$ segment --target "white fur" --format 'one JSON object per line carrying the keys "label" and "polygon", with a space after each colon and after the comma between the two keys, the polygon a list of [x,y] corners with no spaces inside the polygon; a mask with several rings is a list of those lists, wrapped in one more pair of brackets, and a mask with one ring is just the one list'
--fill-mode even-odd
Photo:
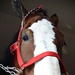
{"label": "white fur", "polygon": [[[57,53],[57,49],[55,44],[53,42],[55,38],[55,34],[53,30],[54,26],[52,26],[51,22],[50,22],[47,20],[45,19],[41,19],[43,20],[39,20],[39,21],[32,24],[31,27],[28,28],[31,29],[33,31],[34,39],[35,50],[34,51],[34,56],[36,56],[41,53],[48,51],[52,51]],[[59,63],[58,59],[55,57],[48,56],[39,61],[35,63],[34,70],[34,75],[61,75]]]}

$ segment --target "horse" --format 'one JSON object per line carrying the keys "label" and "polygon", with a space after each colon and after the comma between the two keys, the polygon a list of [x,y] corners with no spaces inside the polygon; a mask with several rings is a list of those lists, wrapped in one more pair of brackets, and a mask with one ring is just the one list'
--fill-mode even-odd
{"label": "horse", "polygon": [[[10,46],[10,49],[13,56],[13,60],[12,63],[14,67],[7,67],[8,70],[11,75],[61,75],[62,73],[66,73],[64,74],[69,75],[64,65],[63,64],[61,59],[62,55],[62,48],[65,43],[64,38],[64,36],[60,31],[57,26],[59,21],[59,20],[56,14],[54,14],[50,17],[49,17],[44,9],[42,9],[42,6],[38,7],[33,9],[28,12],[21,2],[20,0],[12,0],[12,4],[14,9],[17,13],[18,15],[22,20],[21,26],[18,34],[18,38],[16,42]],[[13,70],[13,72],[11,71],[9,71],[9,69]]]}

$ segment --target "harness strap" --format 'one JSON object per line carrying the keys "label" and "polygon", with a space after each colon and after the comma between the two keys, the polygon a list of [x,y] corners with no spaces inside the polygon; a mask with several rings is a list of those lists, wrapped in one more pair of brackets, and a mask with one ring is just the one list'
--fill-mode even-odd
{"label": "harness strap", "polygon": [[17,60],[20,67],[24,64],[24,63],[21,56],[20,49],[20,45],[19,47],[20,43],[19,44],[20,40],[20,36],[23,28],[23,21],[22,21],[19,33],[18,38],[16,42],[10,46],[11,53],[14,55],[14,51],[16,51],[17,55]]}
{"label": "harness strap", "polygon": [[36,62],[37,62],[47,56],[53,56],[59,59],[62,69],[61,67],[62,70],[60,70],[64,73],[66,73],[66,70],[58,54],[54,52],[49,51],[45,51],[47,52],[44,52],[34,57],[21,67],[24,68],[25,68],[35,63]]}
{"label": "harness strap", "polygon": [[14,51],[16,51],[17,56],[17,60],[20,67],[24,64],[23,60],[22,59],[20,51],[20,47],[18,46],[18,42],[15,42],[14,44],[10,46],[11,52],[14,56]]}
{"label": "harness strap", "polygon": [[[61,70],[62,73],[67,73],[66,68],[64,66],[62,62],[62,61],[57,53],[49,51],[45,52],[42,53],[34,57],[26,63],[23,62],[20,52],[20,48],[18,44],[18,42],[14,43],[11,47],[11,51],[13,55],[13,53],[16,49],[18,63],[21,69],[23,69],[35,63],[36,62],[37,62],[43,58],[47,56],[53,56],[59,59]],[[68,75],[69,74],[67,74],[67,75]]]}

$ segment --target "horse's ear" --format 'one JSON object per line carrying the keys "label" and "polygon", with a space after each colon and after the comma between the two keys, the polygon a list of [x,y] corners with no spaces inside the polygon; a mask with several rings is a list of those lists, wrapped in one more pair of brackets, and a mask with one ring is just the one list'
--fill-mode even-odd
{"label": "horse's ear", "polygon": [[27,11],[22,4],[20,0],[11,0],[13,10],[15,11],[20,18],[24,18],[24,17],[27,13]]}
{"label": "horse's ear", "polygon": [[54,22],[54,26],[57,27],[59,20],[57,14],[53,14],[50,18],[50,20],[53,24]]}

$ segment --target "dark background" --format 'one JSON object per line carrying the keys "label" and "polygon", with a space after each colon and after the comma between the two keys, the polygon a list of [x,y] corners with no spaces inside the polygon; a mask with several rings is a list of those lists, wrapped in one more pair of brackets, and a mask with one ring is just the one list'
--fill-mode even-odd
{"label": "dark background", "polygon": [[[46,9],[48,13],[49,16],[50,14],[50,16],[55,13],[57,13],[60,22],[59,23],[59,28],[64,35],[65,36],[65,40],[67,44],[68,45],[64,47],[63,50],[63,61],[67,69],[70,74],[71,75],[75,75],[75,51],[74,52],[75,48],[75,0],[21,0],[23,4],[28,10],[29,12],[29,10],[37,7],[42,4],[44,9]],[[12,40],[14,36],[18,30],[20,26],[21,20],[14,12],[12,9],[11,4],[11,0],[0,0],[0,61],[4,61],[3,60],[5,57],[5,52],[7,48],[8,48],[11,43]]]}

